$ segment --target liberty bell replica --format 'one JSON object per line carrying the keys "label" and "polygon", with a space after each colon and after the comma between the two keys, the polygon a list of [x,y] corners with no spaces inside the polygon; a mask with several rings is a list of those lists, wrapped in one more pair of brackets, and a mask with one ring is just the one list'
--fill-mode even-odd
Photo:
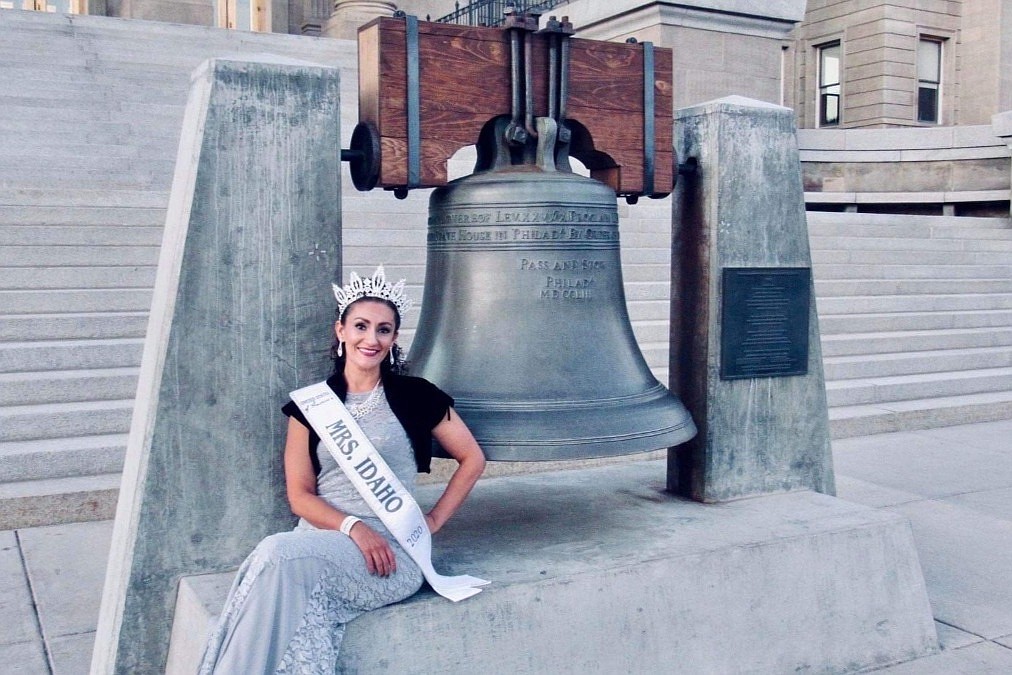
{"label": "liberty bell replica", "polygon": [[[507,14],[504,27],[479,29],[418,22],[412,17],[383,18],[360,31],[361,117],[348,152],[355,186],[367,190],[379,184],[402,195],[410,187],[436,186],[429,203],[426,272],[421,314],[409,357],[410,373],[432,381],[455,398],[455,407],[491,460],[568,460],[637,453],[679,445],[697,433],[685,405],[653,377],[635,341],[626,307],[620,256],[617,197],[664,196],[673,184],[670,83],[657,73],[657,52],[662,52],[670,75],[670,52],[644,44],[616,44],[571,39],[572,25],[552,19],[539,31],[536,16]],[[427,161],[428,153],[443,161],[457,148],[476,143],[477,160],[474,174],[446,183],[444,163]],[[382,88],[368,81],[370,74],[380,83],[398,78],[402,104],[385,111]],[[572,155],[590,169],[591,177],[576,175],[569,166]],[[458,93],[448,98],[425,75],[437,72],[443,86]],[[594,95],[609,92],[621,99],[610,108]],[[624,69],[633,74],[623,86],[614,86]],[[639,126],[630,130],[631,112],[639,112]],[[458,94],[477,85],[473,99]],[[446,122],[458,106],[456,124]]]}

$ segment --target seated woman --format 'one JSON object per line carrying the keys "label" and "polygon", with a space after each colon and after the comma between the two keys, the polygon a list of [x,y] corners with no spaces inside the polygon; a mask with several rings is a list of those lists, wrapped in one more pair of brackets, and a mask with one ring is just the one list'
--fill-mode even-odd
{"label": "seated woman", "polygon": [[[346,623],[364,612],[405,599],[421,588],[422,572],[377,518],[327,450],[295,404],[291,401],[282,408],[289,418],[284,460],[287,494],[293,512],[301,518],[295,530],[266,537],[240,567],[216,629],[210,637],[199,673],[269,673],[334,674]],[[334,288],[338,303],[334,373],[327,381],[398,478],[412,492],[417,471],[429,471],[433,436],[459,464],[434,507],[424,516],[431,532],[436,533],[462,505],[484,468],[484,456],[469,430],[452,408],[452,399],[426,380],[401,375],[400,351],[396,343],[402,315],[412,304],[403,293],[403,281],[390,286],[380,266],[371,278],[360,279],[354,272],[349,286]]]}

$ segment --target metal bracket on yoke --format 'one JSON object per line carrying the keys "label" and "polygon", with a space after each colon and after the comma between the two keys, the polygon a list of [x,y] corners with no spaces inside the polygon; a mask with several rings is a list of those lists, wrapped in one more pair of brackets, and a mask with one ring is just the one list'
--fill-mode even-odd
{"label": "metal bracket on yoke", "polygon": [[407,99],[407,184],[404,193],[404,197],[408,189],[419,187],[421,174],[420,102],[420,78],[418,24],[418,18],[412,15],[405,15],[406,27],[407,66],[406,71]]}
{"label": "metal bracket on yoke", "polygon": [[571,140],[571,132],[565,123],[567,102],[569,93],[569,58],[570,48],[569,37],[575,32],[568,16],[563,16],[560,22],[555,16],[551,16],[545,26],[539,33],[549,34],[548,117],[556,122],[557,138],[555,145],[555,161],[559,169],[568,172],[572,171],[569,161],[569,144]]}
{"label": "metal bracket on yoke", "polygon": [[644,51],[643,56],[644,118],[644,137],[643,194],[650,196],[654,194],[656,151],[655,124],[655,72],[653,43],[649,41],[642,43]]}

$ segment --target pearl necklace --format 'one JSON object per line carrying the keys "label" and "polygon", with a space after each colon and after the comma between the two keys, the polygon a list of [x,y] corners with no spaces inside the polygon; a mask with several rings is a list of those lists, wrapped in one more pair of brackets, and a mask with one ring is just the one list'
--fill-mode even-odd
{"label": "pearl necklace", "polygon": [[381,386],[381,380],[378,380],[376,384],[370,393],[367,399],[360,404],[354,404],[349,407],[349,411],[354,419],[360,419],[374,410],[379,404],[381,400],[381,395],[383,390]]}

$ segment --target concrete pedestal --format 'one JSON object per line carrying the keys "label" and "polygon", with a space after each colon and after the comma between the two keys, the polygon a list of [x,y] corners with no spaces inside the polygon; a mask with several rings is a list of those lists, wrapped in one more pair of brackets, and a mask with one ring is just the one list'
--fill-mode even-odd
{"label": "concrete pedestal", "polygon": [[[680,181],[673,196],[672,347],[671,389],[677,392],[690,411],[700,433],[669,455],[669,488],[702,501],[720,501],[802,489],[834,493],[827,403],[813,282],[809,282],[808,296],[785,294],[775,299],[801,308],[801,338],[785,339],[780,309],[755,312],[752,337],[765,346],[808,345],[804,374],[725,378],[721,367],[724,331],[736,332],[724,323],[724,306],[731,294],[724,286],[724,271],[738,268],[759,271],[812,270],[793,113],[789,109],[738,97],[731,97],[676,111],[675,146],[680,162],[696,161],[697,173]],[[775,350],[754,349],[755,359],[770,359]]]}
{"label": "concrete pedestal", "polygon": [[[653,461],[583,470],[482,481],[460,514],[436,538],[436,567],[443,573],[473,573],[493,581],[481,594],[455,605],[427,590],[404,602],[372,612],[349,623],[342,651],[343,672],[378,673],[567,673],[683,672],[688,673],[841,673],[916,658],[937,651],[937,638],[908,521],[900,517],[806,491],[708,506],[664,493],[665,464]],[[232,574],[186,578],[180,586],[168,673],[194,672],[206,631],[223,604]],[[420,502],[432,501],[438,493],[426,487]]]}
{"label": "concrete pedestal", "polygon": [[268,56],[256,61],[211,60],[196,71],[183,125],[129,438],[91,673],[155,673],[164,667],[178,578],[233,568],[259,539],[294,522],[284,497],[282,454],[285,420],[277,412],[292,389],[322,378],[328,371],[334,304],[330,284],[340,278],[340,115],[338,70]]}

